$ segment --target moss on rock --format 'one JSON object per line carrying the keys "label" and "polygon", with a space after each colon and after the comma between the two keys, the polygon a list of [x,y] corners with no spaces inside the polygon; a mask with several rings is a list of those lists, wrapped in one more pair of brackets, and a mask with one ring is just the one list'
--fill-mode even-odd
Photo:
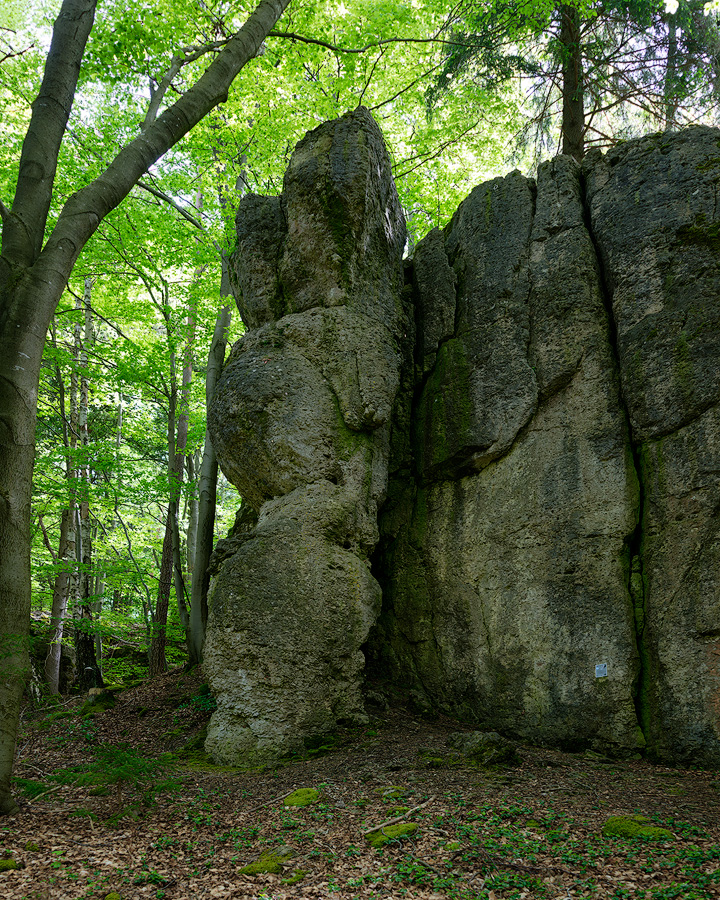
{"label": "moss on rock", "polygon": [[103,690],[102,692],[92,695],[88,699],[79,710],[79,715],[84,718],[112,709],[116,705],[116,700],[114,692],[109,690]]}
{"label": "moss on rock", "polygon": [[16,860],[12,859],[2,859],[0,862],[0,872],[13,870],[21,868],[20,864]]}

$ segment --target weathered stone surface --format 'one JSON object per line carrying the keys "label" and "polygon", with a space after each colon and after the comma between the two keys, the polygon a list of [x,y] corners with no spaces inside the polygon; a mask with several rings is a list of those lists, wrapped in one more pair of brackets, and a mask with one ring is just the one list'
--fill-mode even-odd
{"label": "weathered stone surface", "polygon": [[311,132],[297,145],[285,177],[283,198],[288,224],[288,234],[279,268],[287,312],[299,312],[321,306],[347,305],[387,326],[397,325],[400,318],[399,290],[402,286],[402,271],[397,264],[405,246],[406,226],[391,174],[388,156],[377,126],[367,110],[360,109]]}
{"label": "weathered stone surface", "polygon": [[[532,226],[534,202],[532,183],[516,173],[475,188],[456,213],[445,233],[445,250],[457,283],[453,334],[437,349],[437,358],[422,391],[417,414],[417,440],[422,474],[429,479],[438,473],[465,472],[480,469],[509,449],[521,428],[530,420],[537,402],[537,385],[526,356],[529,338],[528,299],[528,237]],[[445,297],[452,282],[440,263],[428,287],[419,287],[420,297],[434,289],[438,275],[443,278],[440,308],[451,308]],[[420,258],[437,252],[437,239],[431,235],[429,248],[419,245]],[[425,326],[422,341],[435,341]],[[422,285],[423,268],[417,274]],[[426,300],[420,308],[432,306]]]}
{"label": "weathered stone surface", "polygon": [[421,371],[426,374],[432,367],[441,343],[454,335],[456,308],[456,275],[449,263],[443,236],[435,227],[415,249],[412,270],[415,293],[417,328],[417,349]]}
{"label": "weathered stone surface", "polygon": [[241,200],[236,218],[237,247],[231,260],[230,273],[231,281],[243,321],[248,328],[255,328],[277,319],[283,314],[284,303],[277,271],[280,256],[287,232],[287,225],[279,197],[266,197],[249,193]]}
{"label": "weathered stone surface", "polygon": [[[276,201],[254,198],[243,202],[238,221],[239,245],[234,260],[239,307],[249,330],[234,349],[219,384],[209,420],[213,443],[223,470],[258,516],[254,527],[239,527],[216,556],[204,666],[219,702],[208,731],[206,749],[222,762],[260,762],[302,748],[304,739],[331,731],[339,722],[366,720],[360,690],[364,660],[361,648],[381,607],[381,588],[370,572],[368,558],[378,539],[377,514],[387,488],[390,420],[399,382],[401,353],[404,222],[390,174],[390,164],[377,126],[364,109],[312,131],[297,147],[286,176],[284,195]],[[280,209],[286,228],[268,236]]]}
{"label": "weathered stone surface", "polygon": [[477,731],[468,733],[464,732],[457,732],[449,736],[449,744],[475,763],[483,767],[512,766],[519,765],[521,760],[513,743],[495,732],[481,732]]}
{"label": "weathered stone surface", "polygon": [[638,548],[637,585],[640,643],[644,661],[638,705],[651,750],[657,757],[720,764],[720,503],[720,215],[716,200],[720,170],[720,132],[709,128],[693,128],[676,135],[658,135],[622,146],[604,158],[588,160],[588,197],[592,228],[601,251],[615,321],[623,394],[627,401],[644,492],[642,543]]}
{"label": "weathered stone surface", "polygon": [[356,498],[332,484],[305,486],[271,504],[265,504],[255,532],[223,566],[214,580],[209,601],[212,618],[205,653],[204,671],[208,674],[219,705],[209,726],[206,748],[217,760],[230,764],[262,762],[303,748],[303,738],[331,731],[340,722],[363,721],[363,707],[359,691],[364,659],[360,649],[380,608],[381,592],[366,563],[354,552],[341,548],[345,539],[352,539]]}
{"label": "weathered stone surface", "polygon": [[[457,331],[462,336],[467,322],[490,323],[476,331],[492,341],[492,366],[485,355],[460,362],[442,351],[463,339],[447,340],[438,354],[433,373],[442,370],[442,384],[470,384],[479,368],[485,396],[504,402],[478,404],[478,411],[514,416],[498,458],[475,475],[460,476],[441,468],[442,480],[420,488],[413,499],[403,498],[409,521],[398,528],[393,508],[387,508],[389,531],[383,567],[387,573],[380,656],[384,654],[397,678],[418,681],[434,703],[454,714],[528,739],[569,746],[585,743],[631,752],[642,745],[632,696],[639,668],[627,575],[626,544],[637,524],[638,491],[614,367],[594,250],[583,223],[579,171],[571,160],[559,159],[540,168],[535,218],[530,189],[516,176],[511,176],[507,211],[512,227],[496,226],[490,251],[477,241],[473,246],[488,266],[464,264],[457,288],[465,291]],[[494,208],[493,181],[473,212]],[[445,236],[450,249],[458,246],[458,224],[454,219]],[[608,663],[608,679],[595,679],[595,664]],[[523,211],[519,233],[514,229],[518,208]],[[472,227],[468,235],[487,234],[479,227]],[[535,411],[537,390],[544,398]],[[426,444],[416,452],[425,461]]]}
{"label": "weathered stone surface", "polygon": [[371,673],[400,687],[415,704],[537,743],[715,765],[720,761],[720,218],[715,198],[720,177],[720,132],[704,128],[640,139],[578,165],[564,156],[541,165],[536,183],[516,173],[475,188],[443,231],[432,230],[402,269],[404,227],[377,129],[363,110],[315,130],[299,144],[280,199],[247,198],[239,225],[235,277],[248,334],[234,349],[209,420],[221,463],[254,512],[216,552],[206,664],[218,701],[207,746],[222,761],[261,760],[302,746],[302,739],[363,715],[360,693],[365,651]]}
{"label": "weathered stone surface", "polygon": [[645,499],[642,556],[641,630],[645,664],[643,673],[641,714],[653,753],[660,758],[717,766],[720,762],[720,596],[718,581],[720,570],[720,410],[716,405],[675,433],[642,445],[641,454]]}
{"label": "weathered stone surface", "polygon": [[620,146],[603,158],[591,157],[587,163],[588,199],[592,228],[601,252],[617,330],[618,356],[634,437],[639,441],[669,433],[688,423],[720,399],[720,230],[716,197],[720,175],[720,150],[718,129],[696,127],[674,135],[656,135]]}

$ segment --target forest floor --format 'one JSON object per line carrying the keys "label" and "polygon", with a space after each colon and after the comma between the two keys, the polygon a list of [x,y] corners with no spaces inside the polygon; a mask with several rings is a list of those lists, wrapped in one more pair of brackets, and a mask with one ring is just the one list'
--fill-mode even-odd
{"label": "forest floor", "polygon": [[[273,770],[247,772],[213,767],[177,752],[206,723],[212,701],[196,675],[177,671],[118,694],[115,707],[88,718],[78,714],[83,698],[25,708],[18,750],[16,792],[21,808],[17,816],[0,820],[0,896],[6,900],[78,900],[82,898],[194,900],[285,900],[290,897],[335,900],[398,898],[480,900],[635,898],[692,900],[720,897],[720,783],[717,773],[661,767],[639,760],[626,761],[519,746],[521,765],[493,772],[472,766],[448,746],[448,735],[461,727],[448,720],[425,721],[401,709],[387,708],[367,727],[343,732],[333,749],[293,760]],[[639,814],[672,832],[664,841],[603,837],[602,828],[610,816]],[[378,849],[368,846],[364,831],[403,815],[398,824],[415,823],[417,830]],[[241,870],[268,850],[288,859],[277,874],[244,874]],[[303,807],[286,807],[283,798],[299,787],[318,790],[318,801]]]}

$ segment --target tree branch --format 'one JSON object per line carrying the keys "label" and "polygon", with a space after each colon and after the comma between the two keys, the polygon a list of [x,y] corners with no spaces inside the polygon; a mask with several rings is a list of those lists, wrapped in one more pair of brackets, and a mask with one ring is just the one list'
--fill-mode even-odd
{"label": "tree branch", "polygon": [[428,44],[436,44],[459,47],[465,45],[461,42],[446,40],[437,37],[423,38],[405,38],[399,37],[383,39],[378,41],[369,43],[359,48],[344,48],[319,39],[309,38],[296,33],[270,31],[267,36],[288,39],[293,42],[297,42],[324,47],[336,53],[361,54],[388,44],[399,43]]}
{"label": "tree branch", "polygon": [[413,166],[398,174],[393,174],[395,181],[399,180],[414,171],[426,162],[439,156],[450,146],[458,142],[469,133],[473,131],[479,124],[479,118],[459,134],[443,142],[436,150],[431,153],[408,158],[402,163],[406,165],[416,159],[419,161]]}
{"label": "tree branch", "polygon": [[204,230],[202,223],[188,212],[167,194],[160,190],[148,184],[141,180],[137,181],[137,187],[141,188],[156,197],[166,202],[170,205],[182,216],[193,225],[200,230]]}
{"label": "tree branch", "polygon": [[[36,263],[36,277],[53,282],[63,279],[62,290],[81,251],[106,215],[119,205],[151,165],[179,141],[216,106],[226,100],[230,86],[243,67],[257,55],[265,38],[292,0],[261,0],[240,30],[235,34],[195,83],[171,106],[164,111],[142,134],[121,150],[112,162],[94,181],[71,196],[63,207],[56,225]],[[48,319],[52,313],[51,309],[46,311]],[[81,0],[65,0],[66,4]]]}
{"label": "tree branch", "polygon": [[45,526],[42,513],[39,513],[38,518],[43,537],[43,541],[54,563],[57,563],[57,555],[50,543],[49,537]]}
{"label": "tree branch", "polygon": [[207,53],[219,49],[227,44],[226,40],[212,42],[208,44],[183,48],[182,53],[174,56],[169,68],[153,91],[151,85],[151,101],[143,123],[141,127],[142,131],[146,130],[155,120],[160,105],[174,78],[184,66],[200,58]]}
{"label": "tree branch", "polygon": [[20,265],[33,265],[41,251],[47,217],[50,205],[59,151],[73,102],[82,59],[86,43],[94,22],[96,0],[64,0],[53,29],[53,35],[40,90],[32,106],[32,116],[23,144],[19,168],[17,187],[12,208],[14,218],[5,221],[2,244],[2,254]]}

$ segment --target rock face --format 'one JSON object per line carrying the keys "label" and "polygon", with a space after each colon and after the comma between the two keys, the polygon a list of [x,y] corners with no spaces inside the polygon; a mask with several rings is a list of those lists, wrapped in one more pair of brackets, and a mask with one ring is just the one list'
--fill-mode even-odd
{"label": "rock face", "polygon": [[391,413],[399,384],[405,226],[380,133],[371,115],[362,109],[312,131],[296,148],[280,198],[245,197],[238,213],[238,246],[234,258],[239,307],[248,332],[234,348],[217,390],[209,422],[218,459],[256,518],[254,526],[244,517],[228,545],[212,586],[204,668],[219,699],[205,745],[215,758],[227,763],[258,762],[303,748],[303,741],[330,730],[340,721],[363,721],[364,713],[360,690],[364,659],[361,649],[381,607],[381,588],[370,570],[369,556],[378,541],[378,510],[386,495]]}
{"label": "rock face", "polygon": [[220,462],[252,513],[218,553],[205,665],[219,699],[206,746],[223,762],[287,751],[339,721],[363,715],[359,692],[365,660],[373,677],[390,679],[418,704],[520,738],[552,745],[715,765],[720,763],[720,340],[720,132],[707,128],[644,138],[578,164],[563,156],[541,165],[536,182],[515,173],[475,188],[443,231],[434,230],[419,244],[401,282],[404,228],[381,139],[370,115],[361,110],[316,130],[297,146],[280,198],[245,197],[238,215],[237,301],[249,331],[233,351],[212,411],[211,427]]}

